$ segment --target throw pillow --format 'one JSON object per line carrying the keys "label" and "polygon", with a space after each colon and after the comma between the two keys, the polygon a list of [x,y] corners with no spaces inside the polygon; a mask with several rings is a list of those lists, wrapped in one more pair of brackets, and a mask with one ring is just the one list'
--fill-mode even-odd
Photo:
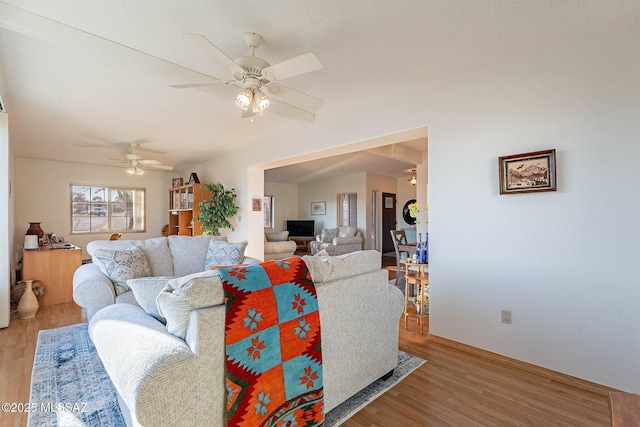
{"label": "throw pillow", "polygon": [[239,243],[234,243],[215,241],[211,241],[206,255],[205,264],[205,270],[209,270],[213,267],[218,266],[230,266],[242,263],[244,257],[244,253],[248,242],[244,241]]}
{"label": "throw pillow", "polygon": [[196,309],[215,306],[224,304],[224,293],[218,272],[210,270],[170,280],[167,285],[157,298],[159,313],[166,318],[166,325],[167,331],[183,339],[186,337],[191,312]]}
{"label": "throw pillow", "polygon": [[272,242],[287,241],[288,239],[289,231],[283,231],[279,232],[265,233],[266,239],[268,242]]}
{"label": "throw pillow", "polygon": [[333,239],[338,236],[338,231],[337,227],[332,229],[322,229],[321,236],[322,242],[327,243],[333,243]]}
{"label": "throw pillow", "polygon": [[338,236],[336,237],[352,237],[356,235],[357,231],[356,227],[350,226],[344,226],[338,228]]}
{"label": "throw pillow", "polygon": [[127,250],[116,250],[98,249],[93,253],[102,272],[113,281],[116,286],[116,292],[118,295],[129,290],[126,282],[130,279],[149,276],[151,271],[145,255],[142,250],[136,248],[132,248]]}
{"label": "throw pillow", "polygon": [[166,320],[159,312],[156,300],[161,291],[167,286],[167,283],[175,276],[163,276],[159,277],[145,277],[127,280],[127,285],[132,291],[138,304],[149,314],[163,323],[166,323]]}

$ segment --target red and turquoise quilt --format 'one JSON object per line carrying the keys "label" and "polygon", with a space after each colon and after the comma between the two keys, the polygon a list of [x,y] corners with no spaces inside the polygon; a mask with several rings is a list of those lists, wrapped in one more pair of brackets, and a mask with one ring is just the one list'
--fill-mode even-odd
{"label": "red and turquoise quilt", "polygon": [[322,364],[320,322],[316,290],[306,265],[302,259],[293,257],[256,264],[218,268],[225,294],[226,312],[226,368],[227,426],[324,426]]}

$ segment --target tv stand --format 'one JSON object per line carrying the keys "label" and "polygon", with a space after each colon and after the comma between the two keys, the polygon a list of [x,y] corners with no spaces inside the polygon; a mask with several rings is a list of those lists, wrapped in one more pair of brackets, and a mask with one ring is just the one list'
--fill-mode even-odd
{"label": "tv stand", "polygon": [[297,237],[296,236],[288,238],[296,243],[296,254],[300,254],[302,255],[311,253],[310,246],[310,242],[316,240],[312,237]]}

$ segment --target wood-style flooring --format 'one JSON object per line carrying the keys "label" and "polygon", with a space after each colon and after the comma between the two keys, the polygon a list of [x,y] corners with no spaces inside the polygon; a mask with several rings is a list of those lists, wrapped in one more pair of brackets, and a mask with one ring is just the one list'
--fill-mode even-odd
{"label": "wood-style flooring", "polygon": [[[559,374],[521,370],[517,362],[509,363],[499,356],[492,357],[490,353],[475,354],[462,346],[447,345],[446,340],[429,339],[427,327],[421,336],[414,321],[409,323],[409,330],[405,331],[402,319],[400,325],[400,348],[404,351],[425,358],[427,362],[394,387],[356,414],[343,425],[347,427],[374,426],[610,426],[610,418],[606,388],[579,382],[567,384]],[[0,401],[13,403],[28,402],[31,372],[38,331],[87,321],[82,310],[72,302],[57,305],[41,307],[36,317],[28,320],[21,320],[12,312],[10,327],[0,330]],[[27,413],[0,413],[0,426],[26,426]]]}

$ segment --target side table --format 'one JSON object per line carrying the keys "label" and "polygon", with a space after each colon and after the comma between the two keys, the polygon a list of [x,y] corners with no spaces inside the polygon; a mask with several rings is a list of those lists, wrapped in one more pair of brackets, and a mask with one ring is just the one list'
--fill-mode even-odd
{"label": "side table", "polygon": [[23,267],[22,280],[39,280],[45,289],[45,293],[40,301],[40,306],[50,305],[73,301],[73,290],[72,281],[74,272],[82,263],[82,250],[76,247],[69,249],[54,249],[45,246],[35,250],[23,250]]}

